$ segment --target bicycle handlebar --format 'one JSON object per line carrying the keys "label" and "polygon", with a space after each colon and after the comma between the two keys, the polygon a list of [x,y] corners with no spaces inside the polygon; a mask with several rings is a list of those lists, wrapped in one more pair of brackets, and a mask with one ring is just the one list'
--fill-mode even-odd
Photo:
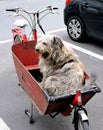
{"label": "bicycle handlebar", "polygon": [[6,9],[6,11],[9,11],[16,12],[16,9]]}
{"label": "bicycle handlebar", "polygon": [[16,8],[10,9],[6,9],[6,11],[13,12],[19,13],[17,12],[22,11],[29,14],[35,14],[40,13],[38,14],[45,12],[47,10],[54,11],[52,10],[57,10],[58,8],[57,7],[47,6],[47,7],[39,11],[33,12],[28,11],[21,8]]}
{"label": "bicycle handlebar", "polygon": [[[40,20],[48,14],[50,13],[54,14],[58,12],[53,11],[59,9],[57,7],[47,6],[47,7],[41,10],[37,11],[35,11],[31,12],[24,9],[20,8],[6,9],[6,11],[13,12],[15,13],[11,15],[16,16],[21,16],[25,18],[28,22],[32,30],[34,29],[36,24],[38,24],[43,33],[45,34],[45,33],[40,23]],[[21,15],[23,14],[18,12],[23,12],[29,15],[31,22],[30,24],[30,21],[23,15]],[[48,11],[47,13],[40,18],[39,19],[39,14],[40,14],[44,12],[45,12]],[[35,17],[37,17],[37,18],[35,21]],[[33,15],[33,17],[30,16]]]}
{"label": "bicycle handlebar", "polygon": [[19,11],[20,8],[15,8],[11,9],[6,9],[6,11],[15,12]]}
{"label": "bicycle handlebar", "polygon": [[55,7],[52,9],[56,10],[59,8]]}

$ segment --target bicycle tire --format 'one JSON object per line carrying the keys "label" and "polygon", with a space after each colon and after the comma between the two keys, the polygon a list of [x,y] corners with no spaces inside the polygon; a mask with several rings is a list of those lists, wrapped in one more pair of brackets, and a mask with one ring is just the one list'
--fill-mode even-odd
{"label": "bicycle tire", "polygon": [[22,42],[22,38],[20,36],[16,35],[15,34],[14,40],[14,44],[17,44]]}
{"label": "bicycle tire", "polygon": [[81,117],[80,117],[79,113],[75,113],[74,118],[74,126],[75,130],[89,130],[89,121],[88,120],[82,121]]}
{"label": "bicycle tire", "polygon": [[79,120],[78,123],[78,129],[75,130],[89,130],[89,126],[88,121],[83,121]]}

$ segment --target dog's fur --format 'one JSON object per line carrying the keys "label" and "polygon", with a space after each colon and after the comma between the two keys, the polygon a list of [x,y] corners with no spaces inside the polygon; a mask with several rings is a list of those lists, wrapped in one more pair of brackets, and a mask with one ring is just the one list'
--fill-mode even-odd
{"label": "dog's fur", "polygon": [[66,94],[73,92],[74,92],[78,89],[80,89],[83,87],[84,83],[84,66],[82,62],[80,61],[78,57],[75,53],[73,49],[64,45],[62,40],[58,36],[50,35],[45,35],[39,39],[35,47],[36,51],[40,53],[40,57],[39,61],[40,71],[41,71],[43,75],[43,79],[41,83],[41,86],[47,91],[50,96],[54,96]]}

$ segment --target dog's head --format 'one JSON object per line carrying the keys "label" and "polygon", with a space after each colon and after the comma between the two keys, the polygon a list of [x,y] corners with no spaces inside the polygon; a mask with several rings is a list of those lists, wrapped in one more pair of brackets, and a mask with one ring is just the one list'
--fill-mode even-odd
{"label": "dog's head", "polygon": [[63,45],[62,41],[58,36],[50,35],[45,35],[39,39],[36,45],[35,50],[39,53],[40,53],[42,58],[47,59],[49,59],[53,57],[54,55],[54,57],[59,54],[59,53],[62,49]]}

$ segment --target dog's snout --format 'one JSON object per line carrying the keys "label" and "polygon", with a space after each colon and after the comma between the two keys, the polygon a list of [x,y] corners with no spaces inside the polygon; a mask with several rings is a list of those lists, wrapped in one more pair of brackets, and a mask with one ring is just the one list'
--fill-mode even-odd
{"label": "dog's snout", "polygon": [[35,49],[38,53],[40,51],[39,46],[36,45]]}

